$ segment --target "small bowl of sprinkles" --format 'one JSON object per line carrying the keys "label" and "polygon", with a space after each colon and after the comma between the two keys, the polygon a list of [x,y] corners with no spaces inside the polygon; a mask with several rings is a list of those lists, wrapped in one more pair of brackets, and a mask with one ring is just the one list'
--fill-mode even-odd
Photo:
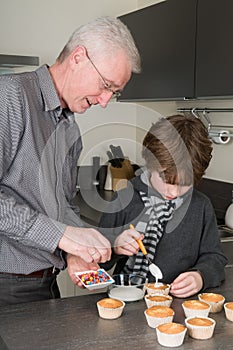
{"label": "small bowl of sprinkles", "polygon": [[99,269],[97,270],[91,270],[79,272],[76,272],[75,275],[77,277],[84,287],[90,290],[94,290],[104,288],[115,282],[113,278],[103,269]]}

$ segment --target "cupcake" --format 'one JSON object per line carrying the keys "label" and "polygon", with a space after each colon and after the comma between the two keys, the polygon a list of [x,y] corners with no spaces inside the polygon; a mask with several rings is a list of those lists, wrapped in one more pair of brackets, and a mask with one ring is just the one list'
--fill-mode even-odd
{"label": "cupcake", "polygon": [[193,316],[207,317],[209,313],[211,307],[208,303],[198,300],[187,300],[182,303],[182,306],[186,317],[195,317]]}
{"label": "cupcake", "polygon": [[169,347],[177,347],[183,344],[184,339],[187,329],[184,325],[178,323],[170,322],[172,323],[168,323],[162,324],[156,327],[156,332],[158,341],[162,346]]}
{"label": "cupcake", "polygon": [[153,294],[149,295],[149,294],[145,296],[145,301],[148,308],[155,305],[159,306],[161,305],[170,307],[171,304],[173,299],[172,296],[168,295],[157,294]]}
{"label": "cupcake", "polygon": [[164,323],[168,323],[173,321],[174,314],[174,310],[169,307],[165,306],[153,306],[147,309],[146,309],[144,313],[147,320],[148,324],[151,328],[155,328],[159,325]]}
{"label": "cupcake", "polygon": [[208,339],[212,337],[216,323],[214,319],[207,317],[190,317],[186,319],[185,318],[185,323],[188,330],[188,332],[189,336],[195,339]]}
{"label": "cupcake", "polygon": [[97,307],[99,314],[100,317],[106,319],[115,319],[120,317],[123,311],[125,304],[123,301],[111,298],[106,298],[99,300],[97,303]]}
{"label": "cupcake", "polygon": [[224,304],[225,315],[228,320],[233,322],[233,302],[228,302]]}
{"label": "cupcake", "polygon": [[148,283],[145,285],[146,287],[147,292],[149,295],[154,294],[169,294],[170,286],[169,284],[159,283]]}
{"label": "cupcake", "polygon": [[210,313],[215,313],[219,312],[223,309],[223,305],[225,301],[225,299],[221,294],[211,293],[202,293],[197,295],[200,301],[203,301],[207,303],[211,306],[210,311]]}

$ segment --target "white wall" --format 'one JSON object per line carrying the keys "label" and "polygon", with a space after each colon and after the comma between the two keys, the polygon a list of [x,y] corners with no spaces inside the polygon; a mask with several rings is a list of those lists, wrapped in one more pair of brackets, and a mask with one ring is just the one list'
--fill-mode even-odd
{"label": "white wall", "polygon": [[78,26],[92,19],[103,15],[118,16],[137,9],[137,0],[66,0],[8,0],[0,0],[0,52],[7,54],[36,55],[40,57],[41,64],[45,63],[52,64],[57,56],[72,33]]}

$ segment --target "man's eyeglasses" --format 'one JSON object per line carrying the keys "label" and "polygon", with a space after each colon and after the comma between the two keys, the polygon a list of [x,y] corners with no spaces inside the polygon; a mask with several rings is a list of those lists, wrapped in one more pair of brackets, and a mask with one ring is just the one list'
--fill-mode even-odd
{"label": "man's eyeglasses", "polygon": [[107,82],[106,81],[101,74],[94,63],[93,62],[87,54],[87,57],[90,62],[98,74],[102,81],[105,89],[110,92],[112,93],[112,97],[117,98],[119,98],[121,95],[121,91],[114,91],[111,87],[109,83]]}

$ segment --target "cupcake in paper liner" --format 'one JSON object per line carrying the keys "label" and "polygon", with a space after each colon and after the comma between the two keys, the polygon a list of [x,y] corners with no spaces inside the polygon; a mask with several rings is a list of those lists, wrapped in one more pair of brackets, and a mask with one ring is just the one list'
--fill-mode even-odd
{"label": "cupcake in paper liner", "polygon": [[168,323],[173,321],[174,315],[174,311],[172,308],[165,306],[152,306],[144,311],[145,316],[148,324],[151,328],[155,328],[159,325],[164,323]]}
{"label": "cupcake in paper liner", "polygon": [[151,295],[152,294],[158,294],[167,295],[169,294],[170,286],[169,284],[161,283],[157,283],[151,282],[153,283],[148,283],[144,286],[146,286],[147,294]]}
{"label": "cupcake in paper liner", "polygon": [[224,304],[224,307],[225,315],[228,320],[233,322],[233,302],[228,302]]}
{"label": "cupcake in paper liner", "polygon": [[198,294],[199,301],[203,301],[207,303],[211,306],[210,311],[210,313],[216,313],[222,311],[225,300],[224,296],[220,295],[222,294],[210,293],[202,293]]}
{"label": "cupcake in paper liner", "polygon": [[208,317],[210,310],[211,306],[207,303],[199,300],[187,300],[182,303],[182,307],[184,311],[186,317],[192,317],[197,316],[204,317]]}
{"label": "cupcake in paper liner", "polygon": [[125,304],[123,301],[111,298],[106,298],[99,300],[97,303],[97,307],[99,314],[100,317],[106,319],[115,319],[120,317],[122,313],[125,306]]}
{"label": "cupcake in paper liner", "polygon": [[160,305],[170,307],[171,304],[173,300],[172,296],[164,294],[165,295],[159,294],[152,294],[150,295],[148,294],[144,297],[147,307],[148,308],[155,305],[160,306]]}
{"label": "cupcake in paper liner", "polygon": [[183,325],[178,323],[170,322],[172,323],[168,323],[162,324],[156,327],[156,329],[157,339],[160,345],[167,347],[177,347],[182,345],[184,340],[185,335],[187,331],[187,327]]}
{"label": "cupcake in paper liner", "polygon": [[195,339],[198,339],[203,340],[211,338],[213,335],[216,322],[214,319],[207,317],[190,317],[185,319],[185,324],[187,328],[189,336]]}

